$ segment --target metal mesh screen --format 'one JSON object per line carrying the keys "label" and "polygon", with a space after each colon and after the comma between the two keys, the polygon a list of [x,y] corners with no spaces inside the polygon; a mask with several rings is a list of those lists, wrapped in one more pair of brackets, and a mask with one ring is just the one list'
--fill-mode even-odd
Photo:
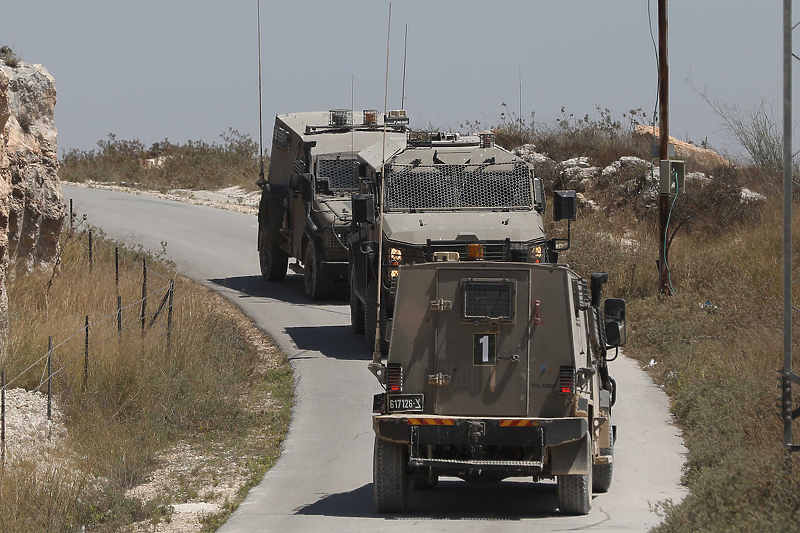
{"label": "metal mesh screen", "polygon": [[328,180],[330,190],[335,191],[357,191],[359,187],[358,178],[358,164],[357,160],[346,158],[318,158],[317,163],[317,177]]}
{"label": "metal mesh screen", "polygon": [[332,250],[345,250],[345,244],[347,241],[347,230],[338,228],[328,227],[323,233],[323,245],[325,249]]}
{"label": "metal mesh screen", "polygon": [[386,180],[387,210],[486,208],[504,208],[531,207],[533,199],[530,169],[523,162],[493,165],[479,164],[449,165],[392,165],[388,170]]}
{"label": "metal mesh screen", "polygon": [[511,319],[513,314],[513,281],[465,281],[463,285],[464,299],[464,318]]}

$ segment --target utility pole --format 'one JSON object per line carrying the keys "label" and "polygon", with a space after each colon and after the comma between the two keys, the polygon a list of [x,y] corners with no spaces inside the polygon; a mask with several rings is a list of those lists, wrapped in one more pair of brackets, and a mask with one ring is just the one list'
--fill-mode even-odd
{"label": "utility pole", "polygon": [[[667,0],[658,0],[659,38],[659,117],[660,129],[659,138],[660,142],[659,157],[662,162],[669,159],[669,140],[668,127],[669,93],[668,42]],[[667,232],[669,209],[669,187],[665,193],[663,186],[659,195],[659,290],[661,294],[670,295],[670,291],[666,257]],[[665,165],[661,164],[662,173]],[[665,180],[662,175],[661,180]]]}

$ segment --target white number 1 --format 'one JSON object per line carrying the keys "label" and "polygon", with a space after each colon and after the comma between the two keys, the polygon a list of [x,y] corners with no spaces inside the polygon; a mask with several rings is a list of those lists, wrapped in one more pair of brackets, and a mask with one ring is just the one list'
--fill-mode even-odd
{"label": "white number 1", "polygon": [[489,339],[488,335],[481,337],[479,341],[483,348],[482,355],[482,362],[487,363],[489,362]]}

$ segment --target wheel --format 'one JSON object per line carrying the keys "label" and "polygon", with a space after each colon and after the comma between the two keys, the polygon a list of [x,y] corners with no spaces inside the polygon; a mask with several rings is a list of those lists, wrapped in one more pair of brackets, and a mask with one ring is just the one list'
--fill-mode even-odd
{"label": "wheel", "polygon": [[412,476],[411,485],[412,490],[419,491],[429,491],[433,490],[437,487],[439,475],[435,474],[429,477],[428,472],[423,470],[416,473]]}
{"label": "wheel", "polygon": [[332,282],[323,276],[320,267],[321,260],[318,256],[317,249],[313,241],[309,240],[305,250],[303,265],[304,269],[304,286],[307,297],[312,300],[322,300],[330,296]]}
{"label": "wheel", "polygon": [[288,255],[278,245],[270,245],[266,243],[266,233],[259,228],[259,237],[261,241],[259,248],[259,258],[262,277],[265,281],[271,281],[275,282],[282,281],[286,275],[288,264]]}
{"label": "wheel", "polygon": [[[372,353],[375,349],[376,324],[377,316],[377,282],[373,281],[368,284],[366,303],[364,307],[365,313],[365,317],[364,321],[365,327],[365,331],[368,347]],[[386,307],[384,301],[381,310],[381,317],[380,332],[381,336],[380,351],[383,356],[388,354],[389,344],[385,341],[386,333]]]}
{"label": "wheel", "polygon": [[352,331],[356,334],[365,334],[365,312],[363,302],[359,299],[355,293],[355,285],[356,281],[355,274],[355,268],[351,269],[350,284],[350,314]]}
{"label": "wheel", "polygon": [[[562,475],[557,476],[557,487],[559,507],[560,511],[564,514],[573,515],[585,515],[590,512],[592,505],[592,468],[589,468],[588,474]],[[592,447],[591,436],[587,434],[586,441],[586,446],[590,466],[592,459],[591,453]]]}
{"label": "wheel", "polygon": [[611,442],[611,447],[607,448],[601,448],[601,455],[610,455],[612,460],[610,464],[603,464],[593,465],[592,472],[592,490],[596,493],[604,493],[608,491],[612,483],[613,471],[614,447],[613,436]]}
{"label": "wheel", "polygon": [[373,479],[374,499],[376,511],[380,513],[397,513],[406,512],[408,505],[409,487],[410,476],[407,472],[407,446],[380,439],[376,435],[375,439],[373,461]]}

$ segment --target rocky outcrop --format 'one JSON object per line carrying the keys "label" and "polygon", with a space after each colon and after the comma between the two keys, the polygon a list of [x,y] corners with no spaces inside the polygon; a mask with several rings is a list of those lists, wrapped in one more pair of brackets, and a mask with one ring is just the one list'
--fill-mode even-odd
{"label": "rocky outcrop", "polygon": [[[674,145],[675,149],[675,156],[680,159],[690,159],[708,168],[724,165],[729,165],[732,163],[714,150],[703,148],[687,142],[678,140],[669,135],[669,143]],[[637,125],[634,130],[634,135],[644,139],[649,143],[659,143],[659,130],[651,126],[641,125]]]}
{"label": "rocky outcrop", "polygon": [[[58,178],[57,133],[54,121],[54,110],[56,103],[56,91],[54,80],[43,66],[19,63],[12,67],[0,61],[0,317],[7,317],[7,301],[5,282],[8,265],[13,265],[11,272],[16,273],[50,266],[56,257],[64,215],[63,196]],[[6,336],[4,331],[0,331],[0,343],[4,344]],[[0,358],[4,351],[0,345]]]}

